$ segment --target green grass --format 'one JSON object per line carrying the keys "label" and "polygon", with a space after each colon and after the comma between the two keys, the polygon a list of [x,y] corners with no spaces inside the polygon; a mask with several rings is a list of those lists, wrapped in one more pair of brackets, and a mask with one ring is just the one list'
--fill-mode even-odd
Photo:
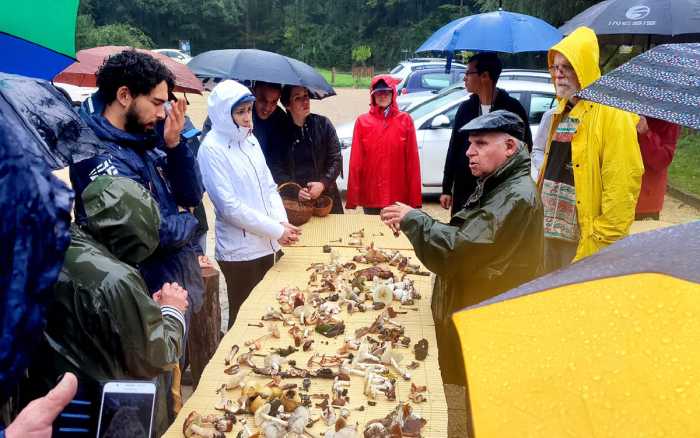
{"label": "green grass", "polygon": [[700,195],[700,132],[688,131],[684,128],[685,135],[679,140],[674,158],[669,169],[669,183],[677,188],[692,194]]}
{"label": "green grass", "polygon": [[331,82],[332,74],[330,70],[320,68],[316,68],[322,75],[333,87],[344,88],[369,88],[371,80],[371,78],[365,78],[358,81],[357,82],[353,81],[352,74],[347,72],[342,72],[336,71],[335,82]]}

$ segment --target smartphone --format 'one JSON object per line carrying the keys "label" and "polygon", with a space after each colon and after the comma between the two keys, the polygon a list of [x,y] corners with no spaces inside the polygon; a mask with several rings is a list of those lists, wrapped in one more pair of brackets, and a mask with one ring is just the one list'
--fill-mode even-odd
{"label": "smartphone", "polygon": [[156,386],[153,382],[143,381],[109,381],[104,386],[102,394],[97,434],[97,438],[119,438],[123,437],[144,438],[149,438],[151,433],[156,392]]}

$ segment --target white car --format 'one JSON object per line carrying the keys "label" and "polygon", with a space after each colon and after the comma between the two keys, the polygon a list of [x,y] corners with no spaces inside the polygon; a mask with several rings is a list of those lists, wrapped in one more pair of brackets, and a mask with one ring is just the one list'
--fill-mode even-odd
{"label": "white car", "polygon": [[[497,86],[500,86],[500,81],[523,81],[534,82],[551,83],[551,76],[548,71],[540,70],[518,69],[504,69],[501,74]],[[457,83],[438,91],[426,91],[416,92],[398,96],[397,103],[402,111],[406,111],[420,103],[425,101],[437,95],[448,91],[453,88],[457,88],[461,85]]]}
{"label": "white car", "polygon": [[78,106],[96,91],[97,91],[97,87],[81,87],[66,83],[54,82],[54,86],[62,89],[69,95],[73,105]]}
{"label": "white car", "polygon": [[[402,62],[401,62],[389,72],[391,76],[401,81],[402,81],[413,71],[417,69],[417,67],[429,66],[434,67],[445,67],[446,63],[446,59],[440,58],[413,58]],[[453,61],[452,65],[465,68],[467,67],[463,64]]]}
{"label": "white car", "polygon": [[[444,165],[456,114],[461,103],[468,99],[469,95],[463,85],[449,90],[408,110],[415,124],[421,167],[422,194],[441,194]],[[528,113],[530,127],[534,138],[543,114],[556,103],[554,86],[548,83],[524,81],[505,81],[499,81],[499,87],[507,91],[513,97],[519,100]],[[338,179],[338,187],[346,191],[354,122],[341,125],[336,129],[340,140],[343,159],[343,176]]]}
{"label": "white car", "polygon": [[177,49],[154,49],[151,51],[165,55],[177,62],[183,64],[187,64],[192,58],[187,54]]}

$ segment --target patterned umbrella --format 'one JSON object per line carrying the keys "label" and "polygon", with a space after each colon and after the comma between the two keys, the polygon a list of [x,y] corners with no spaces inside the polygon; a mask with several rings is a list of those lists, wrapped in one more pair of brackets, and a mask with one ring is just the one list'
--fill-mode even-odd
{"label": "patterned umbrella", "polygon": [[696,129],[700,129],[700,44],[696,43],[660,45],[640,55],[605,75],[578,94],[582,98],[642,115],[649,116]]}

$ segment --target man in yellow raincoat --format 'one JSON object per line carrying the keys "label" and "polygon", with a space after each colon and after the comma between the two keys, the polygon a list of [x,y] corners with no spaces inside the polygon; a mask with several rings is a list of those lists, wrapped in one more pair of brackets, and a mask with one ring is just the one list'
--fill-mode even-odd
{"label": "man in yellow raincoat", "polygon": [[582,26],[551,48],[548,54],[549,69],[556,87],[558,104],[554,113],[538,183],[544,208],[545,252],[545,270],[552,271],[592,254],[627,235],[632,224],[644,169],[636,134],[638,116],[621,110],[577,98],[574,94],[600,78],[598,43],[594,31]]}

